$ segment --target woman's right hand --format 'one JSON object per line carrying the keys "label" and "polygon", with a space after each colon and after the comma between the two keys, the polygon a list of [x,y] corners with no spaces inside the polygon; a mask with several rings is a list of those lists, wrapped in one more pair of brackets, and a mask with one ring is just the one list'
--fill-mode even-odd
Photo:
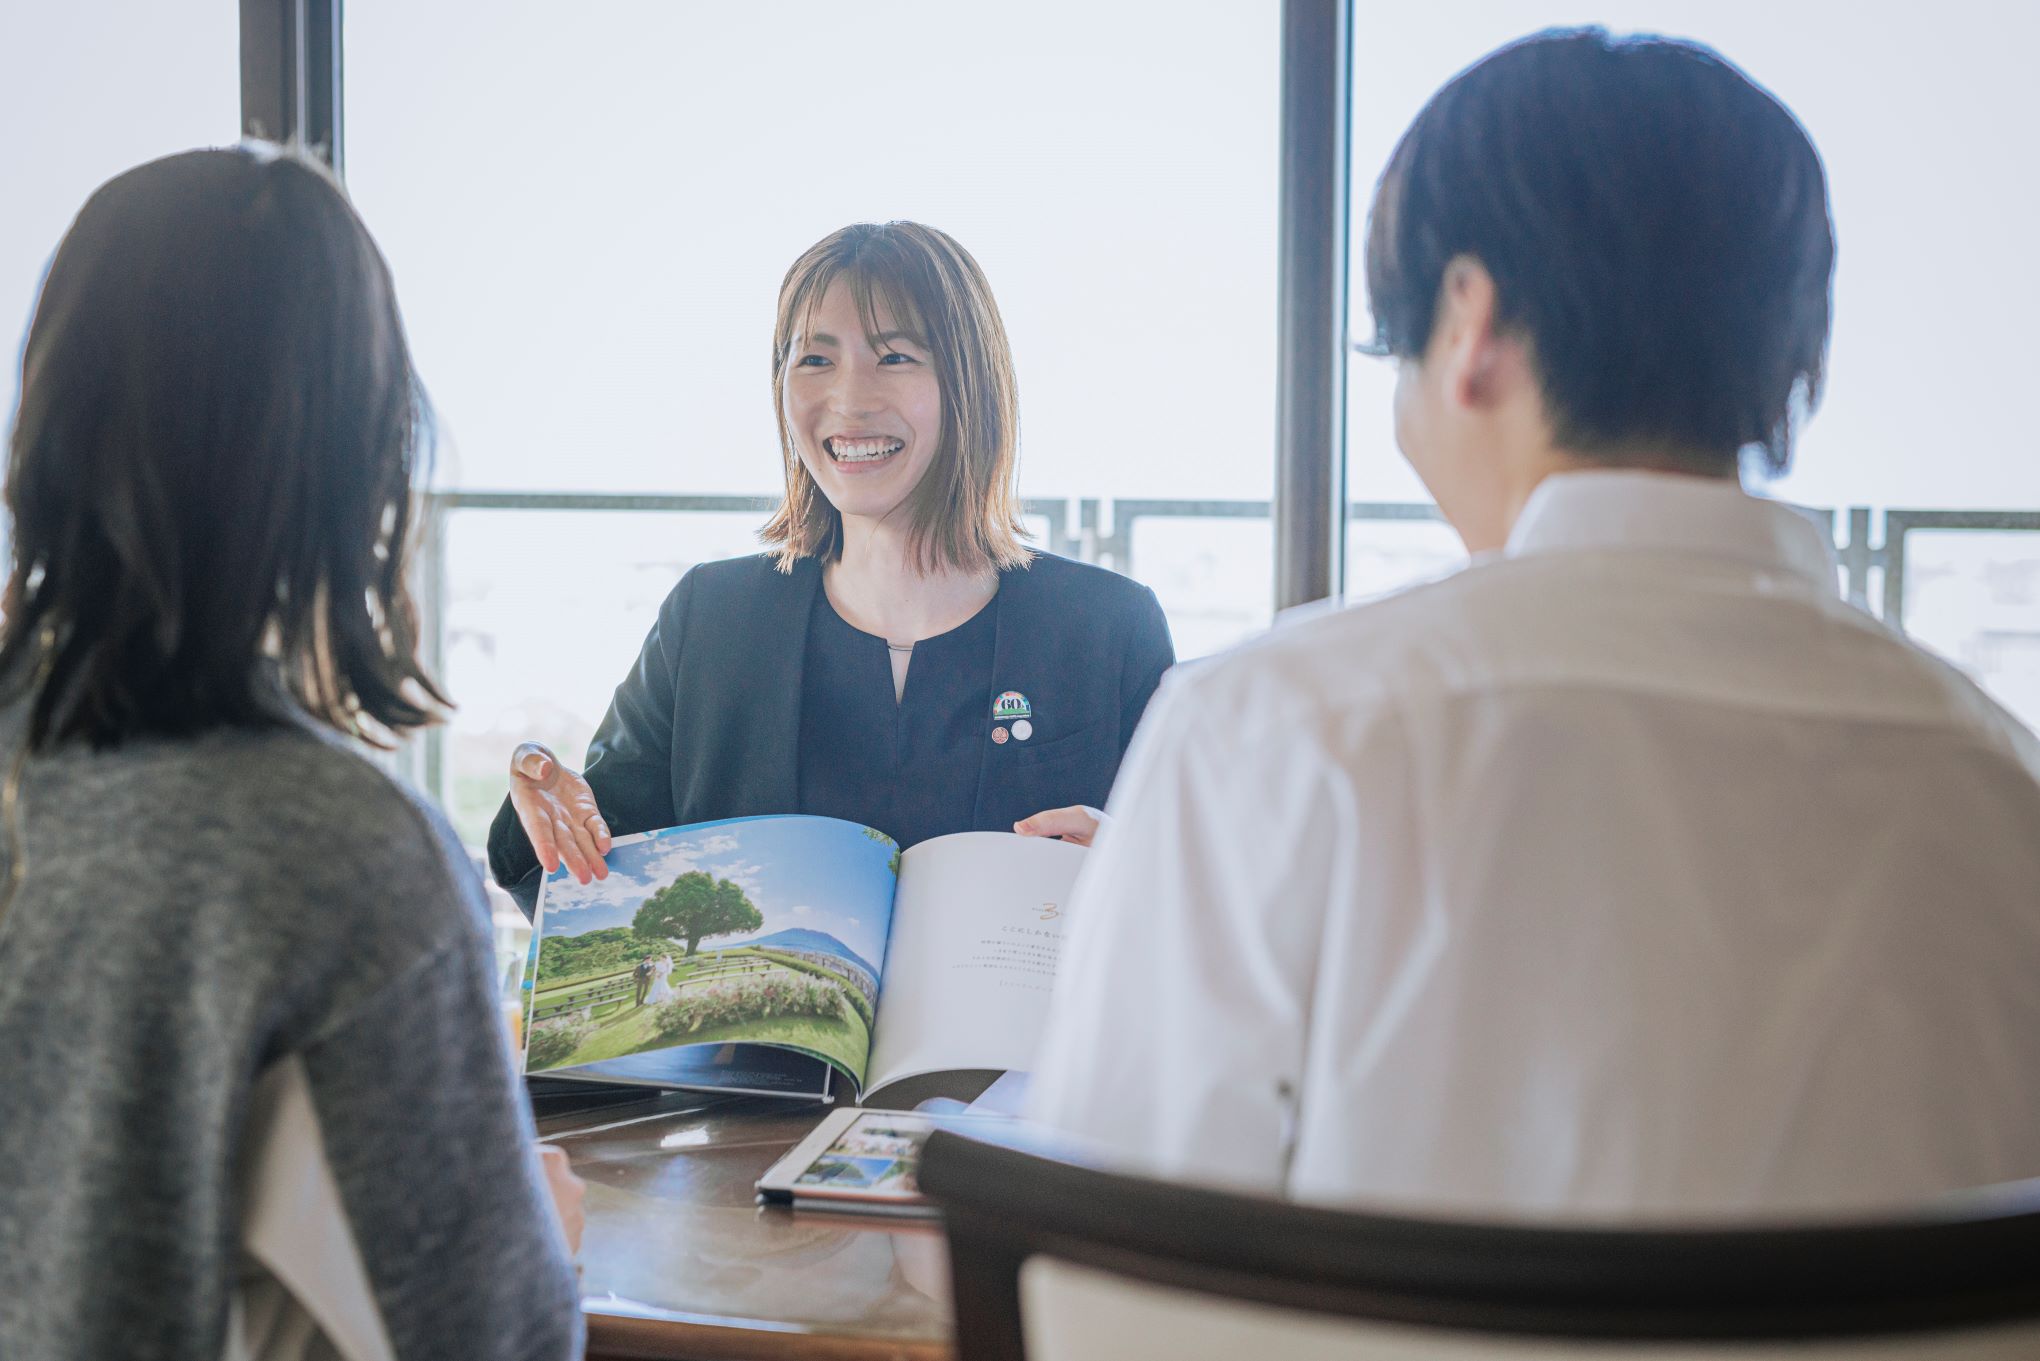
{"label": "woman's right hand", "polygon": [[589,785],[579,774],[565,767],[548,749],[537,743],[525,742],[512,754],[510,776],[510,800],[545,872],[549,875],[563,862],[579,883],[607,877],[606,855],[611,847],[611,836]]}

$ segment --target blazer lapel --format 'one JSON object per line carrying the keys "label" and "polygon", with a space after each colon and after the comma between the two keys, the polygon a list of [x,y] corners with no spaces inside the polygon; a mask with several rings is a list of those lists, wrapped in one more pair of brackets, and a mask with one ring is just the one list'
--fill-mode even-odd
{"label": "blazer lapel", "polygon": [[[821,575],[812,559],[799,562],[789,576],[773,572],[718,600],[712,618],[699,620],[687,643],[694,686],[680,691],[687,721],[676,726],[676,761],[689,772],[687,797],[675,808],[682,822],[797,812],[798,805],[798,750],[808,621]],[[679,747],[683,729],[691,740],[692,754]]]}
{"label": "blazer lapel", "polygon": [[989,685],[982,697],[980,712],[980,766],[973,812],[973,825],[984,826],[986,814],[985,804],[994,747],[989,738],[994,700],[1008,686],[1004,678],[1017,675],[1024,660],[1019,654],[1023,640],[1033,632],[1028,625],[1034,603],[1029,570],[1012,568],[1002,573],[999,589],[991,607],[996,611],[994,653]]}
{"label": "blazer lapel", "polygon": [[750,630],[754,646],[733,711],[742,716],[732,740],[732,753],[739,763],[737,781],[742,793],[739,803],[748,814],[792,813],[798,810],[798,753],[809,620],[821,579],[818,563],[812,558],[800,560],[783,590],[766,592]]}

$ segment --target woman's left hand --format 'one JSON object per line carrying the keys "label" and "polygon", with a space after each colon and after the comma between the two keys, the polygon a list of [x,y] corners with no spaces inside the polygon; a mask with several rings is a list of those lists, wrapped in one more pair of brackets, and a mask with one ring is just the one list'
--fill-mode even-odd
{"label": "woman's left hand", "polygon": [[1014,831],[1022,836],[1056,837],[1079,846],[1090,847],[1101,825],[1093,810],[1084,806],[1070,806],[1040,812],[1015,824]]}
{"label": "woman's left hand", "polygon": [[584,1200],[586,1183],[572,1171],[568,1156],[564,1150],[549,1144],[541,1144],[538,1149],[548,1189],[571,1255],[579,1253],[585,1225]]}

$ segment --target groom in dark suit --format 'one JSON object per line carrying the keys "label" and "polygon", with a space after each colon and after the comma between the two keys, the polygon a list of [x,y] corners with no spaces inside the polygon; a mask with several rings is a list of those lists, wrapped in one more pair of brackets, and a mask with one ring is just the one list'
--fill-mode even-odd
{"label": "groom in dark suit", "polygon": [[640,1007],[644,1004],[654,971],[654,964],[650,957],[643,957],[633,969],[635,997],[634,1005]]}

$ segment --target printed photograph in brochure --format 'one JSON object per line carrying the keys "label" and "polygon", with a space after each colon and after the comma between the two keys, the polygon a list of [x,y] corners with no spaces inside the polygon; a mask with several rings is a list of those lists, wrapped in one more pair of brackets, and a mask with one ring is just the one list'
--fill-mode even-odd
{"label": "printed photograph in brochure", "polygon": [[[843,1075],[862,1099],[884,1085],[933,1075],[1023,1070],[1030,1064],[1060,954],[1068,895],[1085,852],[1063,842],[995,833],[967,833],[932,839],[903,854],[883,831],[836,819],[787,815],[728,820],[618,837],[607,859],[608,877],[581,884],[562,868],[546,878],[538,903],[525,1032],[525,1072],[551,1077],[828,1098],[831,1071]],[[882,1172],[846,1162],[836,1176]]]}
{"label": "printed photograph in brochure", "polygon": [[583,885],[567,879],[546,884],[526,1066],[528,1073],[581,1066],[679,1045],[773,1044],[790,1047],[856,1071],[868,1055],[899,854],[892,840],[871,829],[827,819],[772,818],[673,829],[618,843],[608,858],[610,875]]}

